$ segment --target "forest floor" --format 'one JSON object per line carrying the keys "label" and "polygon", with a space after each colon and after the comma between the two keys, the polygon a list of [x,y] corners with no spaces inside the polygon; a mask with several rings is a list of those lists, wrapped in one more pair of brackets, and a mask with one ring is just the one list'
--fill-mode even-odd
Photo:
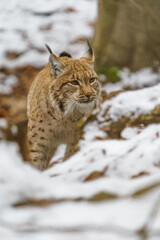
{"label": "forest floor", "polygon": [[[40,44],[49,43],[58,53],[62,50],[69,50],[74,57],[80,57],[86,49],[85,39],[91,37],[96,16],[96,1],[83,0],[79,5],[73,1],[67,2],[62,0],[54,6],[52,1],[47,0],[48,6],[44,5],[44,0],[40,0],[36,8],[32,0],[29,5],[16,0],[6,6],[5,1],[0,1],[4,11],[0,17],[4,24],[0,27],[2,47],[0,51],[1,56],[0,79],[0,239],[5,240],[27,240],[31,239],[38,240],[82,240],[160,240],[160,234],[160,93],[160,73],[155,73],[150,69],[143,69],[136,73],[131,73],[126,68],[120,72],[120,81],[114,84],[102,75],[99,76],[102,87],[103,102],[100,111],[94,111],[92,115],[80,122],[79,126],[82,136],[78,145],[79,151],[65,162],[61,162],[66,147],[61,145],[52,161],[50,168],[43,172],[36,170],[22,159],[25,158],[24,143],[26,132],[26,98],[29,87],[35,76],[47,60],[48,54]],[[12,17],[12,21],[5,17],[9,12]],[[5,43],[5,39],[14,43]],[[66,49],[61,49],[62,45]]]}

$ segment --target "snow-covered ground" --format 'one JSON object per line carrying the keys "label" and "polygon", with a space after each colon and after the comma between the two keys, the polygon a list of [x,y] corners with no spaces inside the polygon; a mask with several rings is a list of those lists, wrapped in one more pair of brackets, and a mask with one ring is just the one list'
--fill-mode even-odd
{"label": "snow-covered ground", "polygon": [[[100,111],[95,114],[94,120],[87,123],[84,128],[83,138],[79,143],[80,150],[64,163],[60,161],[42,173],[23,161],[18,151],[18,145],[12,142],[0,141],[0,239],[5,240],[82,240],[160,240],[160,123],[153,123],[146,126],[125,127],[121,132],[121,139],[107,139],[107,133],[103,131],[104,127],[124,117],[136,118],[143,114],[149,114],[160,105],[160,74],[153,73],[150,69],[144,69],[132,75],[127,69],[121,72],[121,82],[114,84],[106,84],[102,89],[108,93],[128,88],[133,90],[123,92],[103,103]],[[57,54],[62,50],[69,50],[75,57],[79,57],[81,52],[85,51],[85,42],[75,44],[71,42],[81,36],[89,37],[93,34],[93,30],[86,22],[94,22],[96,17],[96,0],[66,1],[62,0],[56,1],[42,0],[38,1],[2,0],[0,4],[0,8],[5,10],[0,13],[0,38],[2,45],[0,52],[2,66],[13,67],[19,64],[31,64],[38,66],[45,64],[48,54],[36,51],[37,47],[43,49],[44,42],[50,45]],[[0,92],[10,93],[17,79],[11,76],[7,85],[0,81]],[[17,59],[10,60],[5,56],[6,51],[24,52]],[[63,156],[64,146],[61,147],[51,162],[54,162]],[[0,128],[8,128],[5,119],[0,119]],[[66,10],[72,7],[75,11]],[[29,48],[32,42],[33,48]],[[15,135],[17,130],[13,128]],[[0,139],[2,135],[0,131]]]}
{"label": "snow-covered ground", "polygon": [[144,88],[139,90],[133,91],[129,91],[122,93],[118,95],[112,99],[103,103],[102,106],[102,111],[99,117],[99,121],[105,121],[109,120],[116,121],[119,119],[124,116],[129,117],[135,118],[137,117],[141,114],[145,114],[149,113],[156,107],[160,104],[160,84],[155,85],[157,86],[153,86],[148,88]]}
{"label": "snow-covered ground", "polygon": [[[159,85],[144,89],[124,92],[113,98],[104,102],[101,110],[94,121],[87,124],[84,129],[84,138],[79,142],[80,150],[66,162],[60,162],[44,172],[40,172],[34,169],[22,160],[18,153],[17,144],[0,141],[0,152],[1,156],[0,167],[0,232],[2,239],[12,240],[17,239],[75,239],[79,240],[83,238],[87,240],[91,239],[134,240],[143,239],[139,236],[143,232],[148,235],[146,239],[159,239],[160,221],[160,124],[151,124],[143,128],[133,127],[135,128],[127,127],[120,133],[124,140],[106,140],[107,134],[101,130],[101,125],[107,122],[105,117],[111,113],[106,111],[110,105],[109,111],[114,111],[113,117],[110,116],[110,121],[113,122],[122,116],[133,116],[133,112],[136,116],[141,113],[151,112],[158,104],[158,95]],[[43,206],[35,206],[40,201],[47,201],[50,203]],[[144,99],[146,107],[141,106],[142,99]],[[120,110],[117,106],[118,100],[121,104]],[[7,126],[1,121],[4,128]],[[138,105],[141,111],[137,111]],[[153,97],[157,101],[152,101]]]}
{"label": "snow-covered ground", "polygon": [[[110,83],[109,83],[104,86],[104,90],[108,93],[121,90],[124,89],[137,89],[155,85],[155,84],[160,83],[160,74],[154,73],[153,73],[152,69],[149,68],[143,69],[133,74],[127,69],[123,69],[123,70],[119,72],[119,77],[122,80],[114,84]],[[101,74],[100,78],[104,79],[106,78],[102,75]]]}
{"label": "snow-covered ground", "polygon": [[6,74],[0,73],[0,94],[4,94],[8,95],[6,94],[11,94],[12,92],[13,87],[17,85],[18,81],[17,77],[12,75],[8,76],[4,75]]}
{"label": "snow-covered ground", "polygon": [[[94,30],[92,26],[94,25],[97,12],[97,1],[95,0],[54,0],[23,0],[25,1],[17,0],[0,0],[0,7],[1,11],[0,18],[0,60],[1,58],[0,66],[13,67],[31,64],[39,67],[45,65],[48,59],[48,53],[45,47],[46,42],[52,49],[55,54],[59,55],[59,53],[65,50],[70,52],[75,57],[81,57],[82,53],[86,51],[85,38],[90,38],[93,34]],[[10,59],[8,56],[10,52],[16,52],[20,57]]]}

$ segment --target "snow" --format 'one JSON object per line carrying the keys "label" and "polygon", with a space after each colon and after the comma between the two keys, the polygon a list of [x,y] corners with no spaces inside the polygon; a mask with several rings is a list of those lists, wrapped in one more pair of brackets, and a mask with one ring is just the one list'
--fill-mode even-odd
{"label": "snow", "polygon": [[[130,72],[129,69],[124,69],[120,71],[119,72],[119,76],[121,80],[118,82],[113,84],[111,83],[105,84],[105,86],[103,88],[104,91],[108,93],[121,90],[124,89],[136,89],[152,86],[158,83],[160,83],[160,74],[158,71],[157,73],[153,72],[151,68],[145,68],[147,69],[142,69],[137,72],[133,73]],[[102,73],[100,76],[100,81],[103,83],[106,79],[104,75]]]}
{"label": "snow", "polygon": [[4,118],[0,118],[0,127],[3,128],[7,128],[8,125],[6,119]]}
{"label": "snow", "polygon": [[[113,239],[138,239],[136,232],[147,223],[153,208],[160,196],[160,182],[159,167],[160,163],[159,159],[160,153],[160,124],[153,124],[138,130],[134,128],[132,130],[128,128],[124,129],[122,133],[122,137],[129,136],[124,140],[105,140],[106,136],[102,131],[98,129],[98,122],[94,121],[85,125],[84,132],[84,137],[80,142],[80,150],[66,162],[60,162],[44,172],[40,172],[21,160],[16,144],[0,141],[0,148],[1,157],[0,166],[0,209],[1,213],[0,218],[0,230],[2,239],[20,239],[23,231],[24,239],[38,239],[39,235],[43,239],[50,239],[51,237],[61,239],[79,239],[83,236],[87,239],[104,239],[109,236]],[[17,208],[13,205],[29,200],[40,200],[42,199],[53,201],[53,204],[44,207],[22,206]],[[152,223],[151,231],[155,231],[159,229],[160,217],[160,211],[155,216],[156,221]],[[95,171],[103,172],[103,176],[91,181],[84,181]],[[138,177],[140,173],[144,173],[143,177]],[[104,200],[96,200],[98,196]],[[96,139],[101,136],[101,140]],[[142,191],[146,191],[145,195]]]}
{"label": "snow", "polygon": [[143,129],[141,126],[141,128],[139,127],[126,127],[121,133],[121,137],[123,137],[125,139],[131,139],[136,136],[136,135],[141,133]]}
{"label": "snow", "polygon": [[[82,42],[73,43],[78,38],[90,38],[93,34],[93,29],[90,25],[90,23],[94,23],[97,13],[97,1],[93,0],[89,1],[85,0],[78,1],[70,0],[67,1],[63,0],[56,1],[44,0],[38,0],[34,1],[30,0],[25,1],[15,0],[7,0],[9,1],[2,0],[0,3],[0,9],[2,9],[0,17],[0,33],[1,31],[0,39],[1,45],[0,52],[1,66],[13,68],[19,65],[26,65],[30,64],[39,67],[45,65],[48,59],[48,53],[45,48],[45,43],[47,43],[52,49],[54,53],[58,55],[61,52],[65,50],[70,52],[75,57],[81,57],[81,54],[86,51],[86,43]],[[8,59],[6,53],[9,52],[21,53],[19,57],[15,59]]]}
{"label": "snow", "polygon": [[5,94],[7,95],[12,93],[12,91],[13,87],[17,85],[18,81],[17,77],[13,76],[14,75],[7,76],[4,74],[0,73],[0,94]]}
{"label": "snow", "polygon": [[106,101],[102,104],[102,109],[101,113],[98,120],[102,122],[108,120],[116,121],[122,117],[124,116],[129,117],[136,118],[142,114],[147,114],[151,112],[154,108],[160,104],[160,84],[156,84],[158,85],[151,87],[133,91],[129,91],[122,93],[115,97],[110,100]]}
{"label": "snow", "polygon": [[[121,139],[109,139],[107,133],[103,131],[101,127],[117,121],[123,117],[136,118],[143,114],[150,114],[160,103],[160,73],[153,73],[151,69],[145,69],[133,74],[126,69],[120,72],[121,81],[115,84],[105,84],[102,89],[108,93],[119,90],[131,89],[103,102],[99,111],[93,113],[92,120],[86,122],[83,132],[83,136],[79,143],[79,151],[66,161],[62,161],[65,149],[64,145],[60,146],[55,156],[52,160],[53,166],[43,172],[38,171],[22,160],[17,143],[0,140],[0,239],[5,240],[30,240],[49,240],[53,239],[60,240],[118,240],[139,240],[143,238],[139,235],[140,230],[148,231],[146,240],[159,240],[160,220],[160,123],[145,126],[127,127],[121,131]],[[8,0],[7,5],[5,0],[0,1],[1,13],[0,17],[1,45],[0,53],[2,66],[9,67],[31,64],[35,66],[45,65],[49,53],[38,51],[44,49],[44,43],[48,43],[56,54],[63,50],[68,50],[76,57],[80,57],[82,52],[85,52],[85,43],[73,43],[77,37],[91,37],[94,31],[87,23],[95,21],[97,5],[96,0],[66,1],[62,0],[56,1],[45,0],[33,1]],[[12,93],[12,89],[17,82],[14,76],[9,76],[3,81],[6,76],[0,74],[0,91],[6,94]],[[22,53],[17,59],[8,59],[6,55],[7,50]],[[7,120],[0,118],[0,128],[7,128]],[[12,135],[17,135],[18,130],[16,126],[11,126]],[[66,10],[70,7],[74,8],[73,13]]]}

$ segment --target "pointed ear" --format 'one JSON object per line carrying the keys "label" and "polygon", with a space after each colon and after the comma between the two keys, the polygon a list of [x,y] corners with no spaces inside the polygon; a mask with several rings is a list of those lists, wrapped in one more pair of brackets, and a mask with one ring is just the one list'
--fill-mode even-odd
{"label": "pointed ear", "polygon": [[55,75],[53,76],[58,77],[63,71],[64,73],[65,68],[64,64],[59,60],[57,56],[52,53],[51,55],[50,53],[49,61],[50,65],[50,69],[51,75]]}
{"label": "pointed ear", "polygon": [[63,71],[64,73],[65,67],[64,65],[55,54],[53,54],[51,49],[47,44],[46,46],[50,54],[49,61],[50,67],[50,71],[51,75],[56,76],[54,77],[58,77]]}
{"label": "pointed ear", "polygon": [[87,60],[89,64],[91,64],[93,67],[95,58],[93,49],[90,44],[88,40],[87,41],[88,47],[88,51],[85,53],[81,59],[84,59],[84,57],[86,61]]}

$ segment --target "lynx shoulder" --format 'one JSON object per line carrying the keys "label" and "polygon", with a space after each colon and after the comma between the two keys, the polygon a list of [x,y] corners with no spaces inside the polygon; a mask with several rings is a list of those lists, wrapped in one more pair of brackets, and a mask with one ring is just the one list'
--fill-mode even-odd
{"label": "lynx shoulder", "polygon": [[68,54],[64,52],[58,57],[52,53],[51,49],[47,46],[50,53],[49,61],[45,68],[37,75],[30,88],[27,101],[28,129],[27,136],[28,156],[28,160],[32,165],[41,170],[47,168],[50,160],[59,145],[64,143],[67,144],[64,161],[74,153],[74,146],[78,140],[78,135],[77,122],[85,115],[89,114],[95,108],[99,106],[101,96],[100,95],[100,87],[97,75],[93,68],[94,60],[94,56],[93,49],[89,46],[89,50],[81,59],[74,59]]}

